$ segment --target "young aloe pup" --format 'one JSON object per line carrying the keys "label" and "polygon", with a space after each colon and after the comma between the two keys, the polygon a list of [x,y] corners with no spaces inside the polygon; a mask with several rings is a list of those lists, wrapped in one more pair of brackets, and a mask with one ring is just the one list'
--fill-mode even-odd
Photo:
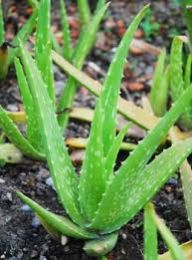
{"label": "young aloe pup", "polygon": [[52,178],[60,201],[68,216],[63,218],[47,210],[20,192],[16,192],[21,200],[33,209],[47,230],[59,236],[63,235],[86,240],[84,249],[89,255],[102,256],[108,253],[115,246],[118,235],[118,230],[137,214],[176,170],[192,151],[192,138],[181,142],[164,151],[149,164],[149,161],[160,144],[167,134],[170,128],[184,111],[192,98],[192,89],[188,88],[162,120],[137,147],[131,155],[127,158],[118,171],[114,170],[115,161],[122,141],[129,127],[124,127],[116,137],[116,115],[119,92],[124,63],[131,40],[142,19],[150,7],[145,6],[135,18],[131,24],[117,50],[106,77],[102,91],[97,103],[85,156],[80,176],[76,174],[66,147],[55,115],[54,106],[48,94],[47,87],[32,57],[21,43],[20,50],[20,56],[31,95],[37,111],[37,117],[42,138],[43,146]]}

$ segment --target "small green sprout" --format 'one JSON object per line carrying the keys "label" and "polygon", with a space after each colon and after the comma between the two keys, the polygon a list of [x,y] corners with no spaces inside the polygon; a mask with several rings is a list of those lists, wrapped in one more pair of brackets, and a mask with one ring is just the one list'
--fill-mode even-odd
{"label": "small green sprout", "polygon": [[106,255],[116,244],[119,229],[135,216],[153,197],[161,187],[176,170],[192,151],[192,139],[180,142],[165,150],[153,160],[149,162],[158,147],[166,136],[169,130],[185,110],[192,98],[192,88],[187,88],[167,114],[135,149],[116,172],[114,168],[116,159],[123,138],[128,130],[128,126],[124,127],[116,136],[116,114],[124,63],[130,43],[137,28],[149,7],[145,6],[135,18],[123,38],[117,50],[106,77],[101,94],[97,102],[83,164],[80,176],[78,176],[72,163],[63,139],[54,110],[54,106],[47,91],[47,87],[35,62],[24,46],[20,43],[20,57],[35,109],[44,149],[51,175],[58,195],[68,217],[62,217],[47,210],[20,192],[16,192],[21,200],[32,208],[47,229],[55,234],[68,236],[80,239],[86,240],[84,250],[89,254],[96,256]]}

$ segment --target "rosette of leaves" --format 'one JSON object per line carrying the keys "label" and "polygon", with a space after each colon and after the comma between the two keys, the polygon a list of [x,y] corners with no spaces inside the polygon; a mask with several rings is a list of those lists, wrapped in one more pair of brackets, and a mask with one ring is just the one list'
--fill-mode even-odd
{"label": "rosette of leaves", "polygon": [[[158,60],[155,72],[153,79],[152,90],[151,88],[150,99],[151,103],[154,113],[158,116],[162,116],[166,113],[168,104],[168,99],[170,99],[171,103],[175,103],[184,92],[186,88],[191,87],[191,73],[192,57],[190,53],[186,58],[183,51],[183,44],[186,48],[190,48],[189,47],[188,43],[185,37],[178,36],[174,38],[172,43],[170,56],[168,66],[166,63],[166,51],[162,50]],[[185,130],[190,130],[192,127],[192,109],[191,104],[186,108],[185,113],[180,117],[179,121],[179,125]]]}
{"label": "rosette of leaves", "polygon": [[21,43],[20,56],[26,79],[37,113],[37,118],[42,138],[45,153],[52,178],[60,201],[69,217],[62,217],[47,210],[20,192],[16,192],[21,200],[32,208],[48,231],[53,234],[59,236],[63,235],[85,240],[84,250],[91,255],[102,256],[108,253],[116,244],[119,229],[137,214],[176,170],[192,151],[192,139],[180,142],[164,151],[151,161],[152,157],[171,127],[182,114],[192,98],[192,91],[189,87],[171,109],[159,123],[137,147],[123,163],[121,167],[115,172],[114,167],[118,152],[123,139],[128,129],[127,125],[116,136],[116,116],[119,93],[124,63],[131,40],[141,20],[148,10],[148,5],[140,11],[131,24],[117,50],[106,77],[102,91],[96,106],[85,156],[80,176],[76,172],[66,148],[55,113],[53,104],[47,91],[47,87],[35,62]]}

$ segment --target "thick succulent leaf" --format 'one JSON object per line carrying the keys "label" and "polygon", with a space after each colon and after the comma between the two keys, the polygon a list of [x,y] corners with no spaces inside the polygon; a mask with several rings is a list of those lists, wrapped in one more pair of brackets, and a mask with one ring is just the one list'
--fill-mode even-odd
{"label": "thick succulent leaf", "polygon": [[30,143],[34,147],[39,151],[43,152],[41,136],[38,123],[37,118],[36,112],[34,104],[24,73],[23,69],[20,63],[19,59],[15,58],[15,65],[18,82],[19,88],[21,93],[22,99],[24,105],[26,117],[27,125],[27,138]]}
{"label": "thick succulent leaf", "polygon": [[149,203],[145,206],[144,215],[144,259],[147,260],[157,260],[158,256],[158,247],[157,234],[157,230],[156,225],[153,218],[153,210],[154,212],[153,205],[150,203]]}
{"label": "thick succulent leaf", "polygon": [[[141,108],[137,106],[132,102],[126,100],[122,98],[119,98],[118,109],[119,113],[123,115],[125,118],[134,122],[141,127],[145,129],[151,129],[159,122],[159,118],[158,118]],[[72,77],[85,87],[93,94],[97,96],[101,93],[101,90],[102,86],[98,81],[94,80],[87,75],[83,72],[79,70],[74,66],[72,65],[66,60],[55,52],[53,50],[52,55],[53,59],[55,63]]]}
{"label": "thick succulent leaf", "polygon": [[25,69],[26,75],[37,111],[38,119],[41,131],[42,138],[46,156],[51,174],[53,181],[60,199],[65,209],[72,219],[77,223],[82,224],[83,220],[79,212],[78,206],[77,195],[78,177],[72,165],[72,163],[66,147],[64,144],[62,135],[60,129],[58,125],[56,116],[54,110],[54,106],[50,99],[44,82],[34,60],[33,60],[28,52],[23,45],[21,45],[20,52],[23,65]]}
{"label": "thick succulent leaf", "polygon": [[160,117],[164,115],[167,109],[166,108],[167,104],[168,92],[168,71],[166,74],[164,67],[165,67],[166,51],[167,50],[163,49],[159,57],[153,78],[152,88],[150,94],[150,102],[153,110],[155,114],[156,115]]}
{"label": "thick succulent leaf", "polygon": [[80,16],[81,24],[84,25],[85,25],[89,23],[91,18],[91,13],[89,5],[88,0],[77,0],[77,3]]}
{"label": "thick succulent leaf", "polygon": [[72,56],[72,50],[73,52],[72,46],[70,33],[68,19],[67,20],[67,15],[65,5],[65,1],[63,0],[60,1],[61,5],[61,19],[62,25],[63,39],[64,45],[63,50],[63,54],[64,58],[65,58],[70,61]]}
{"label": "thick succulent leaf", "polygon": [[189,86],[191,82],[191,73],[192,59],[192,55],[188,55],[187,61],[185,69],[185,75],[184,82],[185,82],[184,86],[185,88]]}
{"label": "thick succulent leaf", "polygon": [[[17,46],[19,45],[19,41],[22,41],[24,43],[26,42],[29,36],[32,32],[35,26],[37,17],[37,11],[34,11],[30,18],[27,21],[22,27],[15,37],[11,43],[13,46]],[[11,64],[12,63],[14,58],[17,54],[18,52],[18,48],[10,48],[9,52],[8,63],[9,64]]]}
{"label": "thick succulent leaf", "polygon": [[44,159],[44,155],[37,151],[24,137],[20,132],[16,126],[12,121],[3,108],[0,105],[0,127],[11,142],[19,149],[20,149],[23,154],[32,158],[37,159]]}
{"label": "thick succulent leaf", "polygon": [[41,0],[39,5],[38,14],[37,29],[36,36],[35,53],[35,57],[37,64],[38,67],[41,72],[43,79],[48,87],[48,92],[54,104],[55,93],[54,95],[54,87],[53,72],[52,67],[51,50],[52,46],[51,45],[50,24],[50,12],[51,4],[50,0]]}
{"label": "thick succulent leaf", "polygon": [[0,144],[0,161],[2,162],[14,164],[17,163],[21,163],[21,162],[23,158],[22,154],[13,144],[7,143],[2,143],[4,144]]}
{"label": "thick succulent leaf", "polygon": [[106,187],[106,177],[104,173],[105,171],[105,164],[103,151],[102,134],[103,112],[101,109],[100,103],[98,103],[97,106],[92,124],[91,131],[86,149],[85,157],[82,168],[80,177],[79,188],[79,199],[81,210],[89,222],[93,217],[97,208],[97,206],[101,199]]}
{"label": "thick succulent leaf", "polygon": [[107,74],[102,91],[100,97],[102,108],[104,113],[103,128],[103,135],[104,153],[105,157],[108,153],[111,146],[114,141],[116,133],[116,119],[117,105],[123,72],[124,68],[124,64],[130,44],[133,38],[134,34],[138,27],[142,19],[146,14],[149,9],[149,5],[146,5],[133,20],[125,34],[118,48],[117,49]]}
{"label": "thick succulent leaf", "polygon": [[179,245],[178,241],[176,239],[171,232],[162,219],[154,212],[153,213],[153,219],[162,237],[166,244],[169,249],[172,256],[172,259],[177,260],[183,260],[187,259],[184,254],[184,253]]}
{"label": "thick succulent leaf", "polygon": [[115,139],[106,157],[105,162],[105,169],[106,181],[110,179],[108,178],[111,176],[113,176],[113,171],[117,157],[118,154],[122,144],[123,139],[125,136],[127,132],[130,127],[130,125],[126,125],[128,126],[123,127]]}
{"label": "thick succulent leaf", "polygon": [[170,82],[171,96],[173,101],[175,102],[180,96],[183,92],[184,86],[183,76],[182,59],[182,54],[183,42],[181,38],[179,37],[175,37],[172,44],[171,48],[170,61],[170,67],[169,74]]}
{"label": "thick succulent leaf", "polygon": [[181,0],[181,5],[182,3],[184,12],[184,17],[187,27],[190,39],[191,41],[192,39],[192,28],[191,23],[192,17],[191,8],[187,8],[187,7],[192,5],[192,1],[190,0],[183,0],[182,2]]}
{"label": "thick succulent leaf", "polygon": [[106,4],[106,0],[98,0],[97,3],[95,13],[96,13]]}
{"label": "thick succulent leaf", "polygon": [[187,212],[188,219],[191,227],[192,229],[192,209],[191,205],[192,199],[192,189],[191,191],[192,183],[192,170],[190,164],[186,161],[181,165],[180,170],[180,174],[182,182],[183,190],[185,201],[185,205]]}
{"label": "thick succulent leaf", "polygon": [[[85,27],[81,34],[77,45],[73,54],[72,61],[75,66],[80,69],[81,69],[83,65],[85,60],[91,49],[95,40],[96,34],[98,30],[99,25],[108,6],[109,5],[105,5],[92,19]],[[77,86],[77,82],[71,77],[70,76],[66,83],[63,94],[60,99],[58,105],[58,112],[65,110],[66,108],[70,108],[72,106],[76,91]],[[58,121],[60,125],[63,129],[66,127],[69,115],[66,111],[65,113],[61,113],[58,117]]]}
{"label": "thick succulent leaf", "polygon": [[0,0],[0,47],[4,41],[5,34],[4,27],[4,20],[3,15],[2,4],[2,0]]}
{"label": "thick succulent leaf", "polygon": [[[176,146],[166,152],[162,153],[162,158],[164,158],[164,154],[169,155],[169,152],[172,156],[172,151],[176,151],[174,157],[174,162],[170,160],[170,164],[167,164],[168,160],[167,157],[164,164],[165,168],[153,175],[153,172],[147,171],[149,172],[143,171],[144,167],[149,160],[156,149],[165,137],[168,131],[184,110],[191,99],[191,93],[192,91],[189,87],[182,96],[160,122],[137,147],[126,160],[118,171],[116,176],[111,181],[108,186],[101,202],[98,208],[98,210],[91,226],[95,228],[110,230],[114,230],[124,224],[139,211],[140,208],[150,199],[166,180],[180,165],[175,163],[176,162],[181,163],[184,159],[181,154],[186,156],[190,153],[183,152],[177,153],[178,146]],[[155,160],[157,171],[161,162]],[[189,144],[183,143],[183,150]],[[180,158],[176,160],[176,156],[179,154]],[[142,193],[145,189],[146,193]],[[136,194],[139,197],[136,199]],[[142,174],[146,174],[146,177]],[[153,180],[154,175],[155,179]],[[175,164],[171,165],[171,163]]]}
{"label": "thick succulent leaf", "polygon": [[112,251],[112,250],[115,246],[117,242],[118,237],[118,233],[113,233],[106,236],[104,236],[98,239],[93,240],[86,242],[83,248],[87,255],[99,257],[99,256],[103,256],[107,254]]}
{"label": "thick succulent leaf", "polygon": [[66,217],[62,217],[49,211],[45,209],[37,203],[26,196],[22,193],[21,192],[17,192],[17,196],[26,204],[39,216],[43,219],[43,223],[44,221],[49,227],[63,235],[64,235],[80,239],[92,239],[97,237],[97,235],[88,231],[85,230],[76,225]]}

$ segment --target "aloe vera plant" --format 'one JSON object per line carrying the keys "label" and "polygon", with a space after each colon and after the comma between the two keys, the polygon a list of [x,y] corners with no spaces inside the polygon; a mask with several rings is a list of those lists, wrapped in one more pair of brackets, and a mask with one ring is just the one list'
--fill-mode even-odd
{"label": "aloe vera plant", "polygon": [[29,88],[37,112],[37,118],[43,142],[43,146],[53,181],[60,200],[68,216],[67,219],[50,212],[20,192],[16,192],[21,199],[33,209],[46,228],[59,235],[65,235],[86,240],[84,250],[89,254],[99,256],[107,254],[116,244],[119,229],[129,221],[149,201],[192,151],[192,139],[180,142],[167,149],[149,163],[154,153],[167,134],[171,126],[176,122],[192,99],[192,89],[188,88],[161,121],[135,149],[116,172],[114,169],[115,161],[124,136],[129,128],[125,126],[116,137],[116,121],[117,105],[122,72],[130,41],[142,18],[148,10],[147,5],[134,19],[117,50],[106,77],[102,91],[96,106],[85,156],[80,176],[77,175],[62,139],[62,135],[54,111],[54,106],[48,94],[46,84],[43,79],[34,60],[21,43],[20,50],[20,56]]}

